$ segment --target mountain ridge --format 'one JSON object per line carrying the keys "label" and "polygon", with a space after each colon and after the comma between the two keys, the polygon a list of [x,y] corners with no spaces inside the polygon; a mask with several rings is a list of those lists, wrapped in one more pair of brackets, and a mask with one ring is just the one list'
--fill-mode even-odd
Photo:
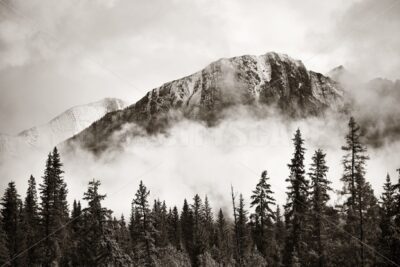
{"label": "mountain ridge", "polygon": [[125,102],[119,99],[113,98],[104,98],[104,99],[91,103],[75,106],[68,109],[46,123],[24,130],[15,135],[0,134],[0,152],[1,156],[11,155],[13,156],[27,149],[47,149],[73,136],[89,126],[95,121],[99,119],[109,112],[123,108],[127,106]]}
{"label": "mountain ridge", "polygon": [[[206,122],[210,127],[222,119],[223,110],[229,107],[241,105],[250,106],[274,106],[282,113],[292,117],[316,116],[328,109],[341,110],[345,108],[344,97],[344,92],[337,82],[319,73],[308,70],[300,60],[296,60],[284,54],[270,52],[260,56],[247,55],[230,58],[222,58],[211,63],[201,70],[185,77],[168,82],[151,90],[142,98],[135,103],[122,110],[112,112],[107,114],[101,119],[66,142],[66,147],[76,143],[93,152],[100,152],[105,150],[109,145],[108,139],[116,132],[122,129],[123,125],[127,123],[133,123],[143,128],[146,134],[151,134],[163,132],[171,125],[171,114],[178,113],[182,117]],[[144,132],[126,133],[133,136]],[[118,142],[123,142],[126,135]]]}

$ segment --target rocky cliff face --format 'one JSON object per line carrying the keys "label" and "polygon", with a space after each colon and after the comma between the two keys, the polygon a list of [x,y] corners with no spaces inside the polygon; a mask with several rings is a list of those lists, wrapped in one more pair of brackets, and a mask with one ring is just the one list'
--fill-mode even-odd
{"label": "rocky cliff face", "polygon": [[119,110],[127,106],[122,100],[111,98],[107,98],[100,101],[84,105],[74,107],[64,112],[47,123],[42,125],[33,127],[22,132],[14,136],[0,134],[0,156],[17,155],[27,149],[48,149],[69,138],[80,132],[102,117],[106,114],[113,111]]}
{"label": "rocky cliff face", "polygon": [[109,147],[108,139],[126,123],[134,123],[140,125],[149,133],[156,133],[162,131],[170,125],[171,115],[177,112],[182,116],[191,119],[204,121],[211,125],[215,124],[222,118],[223,110],[228,107],[243,105],[258,107],[263,106],[274,106],[281,112],[291,117],[317,115],[328,109],[340,110],[344,107],[343,92],[338,83],[319,73],[307,70],[301,61],[295,60],[285,55],[274,53],[269,53],[259,56],[252,56],[248,55],[226,59],[221,59],[212,63],[202,70],[184,78],[172,81],[150,91],[139,101],[123,110],[111,112],[72,139],[69,143],[77,142],[92,151],[99,152]]}

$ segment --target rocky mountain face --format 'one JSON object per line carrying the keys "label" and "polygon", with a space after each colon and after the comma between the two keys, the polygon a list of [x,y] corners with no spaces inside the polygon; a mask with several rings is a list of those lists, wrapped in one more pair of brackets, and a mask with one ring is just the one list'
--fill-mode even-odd
{"label": "rocky mountain face", "polygon": [[[323,113],[326,109],[341,110],[345,106],[342,89],[337,82],[319,73],[307,70],[302,62],[281,54],[272,53],[259,56],[248,55],[220,60],[212,63],[202,70],[186,77],[166,83],[148,92],[144,97],[134,104],[122,110],[109,113],[67,142],[67,146],[77,142],[85,148],[95,152],[100,152],[107,148],[110,144],[109,138],[115,137],[115,133],[122,129],[127,123],[133,123],[143,128],[146,134],[156,133],[163,131],[171,125],[171,118],[182,117],[206,122],[211,126],[223,119],[224,109],[238,105],[254,107],[274,107],[284,114],[293,117],[313,116]],[[130,135],[141,134],[137,131],[125,134]]]}
{"label": "rocky mountain face", "polygon": [[69,138],[80,132],[102,117],[106,114],[113,111],[120,110],[128,105],[121,100],[112,98],[107,98],[100,101],[84,105],[77,106],[69,109],[45,124],[25,130],[14,136],[8,135],[0,134],[0,156],[16,155],[27,149],[48,149]]}

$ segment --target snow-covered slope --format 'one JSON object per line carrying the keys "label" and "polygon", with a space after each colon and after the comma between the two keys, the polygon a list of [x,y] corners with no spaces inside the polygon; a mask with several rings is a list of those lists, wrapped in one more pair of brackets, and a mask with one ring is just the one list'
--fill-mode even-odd
{"label": "snow-covered slope", "polygon": [[106,114],[110,112],[122,109],[128,106],[122,100],[111,98],[105,98],[105,99],[92,103],[73,107],[64,112],[47,123],[42,125],[33,127],[23,131],[17,135],[13,136],[0,134],[0,156],[11,155],[16,155],[25,149],[48,149],[73,136],[89,126],[94,122],[98,120]]}
{"label": "snow-covered slope", "polygon": [[99,152],[110,146],[111,142],[110,138],[127,123],[134,123],[141,126],[149,133],[156,133],[164,130],[171,125],[171,115],[176,113],[189,119],[200,120],[212,125],[223,119],[224,110],[228,107],[243,105],[258,107],[263,106],[274,106],[281,112],[289,116],[303,116],[318,115],[327,109],[340,110],[344,107],[343,92],[338,83],[319,73],[307,70],[303,63],[288,56],[271,52],[260,56],[253,56],[249,55],[219,60],[212,63],[202,70],[184,78],[172,81],[152,90],[136,103],[123,110],[110,113],[70,140],[66,145],[77,142],[92,151]]}

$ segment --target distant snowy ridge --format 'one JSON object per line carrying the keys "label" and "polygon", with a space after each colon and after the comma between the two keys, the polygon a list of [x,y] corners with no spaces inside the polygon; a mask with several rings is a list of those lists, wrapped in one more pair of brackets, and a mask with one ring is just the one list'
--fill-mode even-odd
{"label": "distant snowy ridge", "polygon": [[120,110],[126,107],[127,103],[119,99],[111,98],[106,98],[99,101],[83,105],[76,106],[71,108],[49,121],[48,123],[25,130],[14,136],[2,134],[0,134],[0,156],[16,155],[25,149],[48,149],[69,138],[75,135],[91,125],[94,122],[100,119],[109,112]]}

